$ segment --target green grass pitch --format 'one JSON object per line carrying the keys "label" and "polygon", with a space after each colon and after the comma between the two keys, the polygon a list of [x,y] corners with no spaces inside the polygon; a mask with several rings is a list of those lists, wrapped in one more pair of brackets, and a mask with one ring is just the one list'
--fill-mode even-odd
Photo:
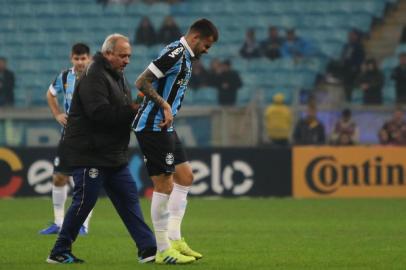
{"label": "green grass pitch", "polygon": [[[52,218],[50,199],[31,199],[0,199],[0,269],[93,269],[97,270],[110,269],[172,269],[176,268],[189,269],[247,269],[251,270],[264,269],[406,269],[406,200],[398,199],[308,200],[280,199],[210,199],[193,198],[189,200],[189,206],[183,226],[183,234],[193,248],[203,253],[205,257],[192,265],[182,266],[163,266],[151,264],[143,265],[137,263],[135,247],[120,219],[107,199],[100,199],[95,209],[88,236],[78,238],[74,246],[74,255],[87,260],[85,265],[47,265],[45,259],[55,240],[55,236],[44,236],[37,234]],[[143,210],[149,225],[149,200],[142,200]]]}

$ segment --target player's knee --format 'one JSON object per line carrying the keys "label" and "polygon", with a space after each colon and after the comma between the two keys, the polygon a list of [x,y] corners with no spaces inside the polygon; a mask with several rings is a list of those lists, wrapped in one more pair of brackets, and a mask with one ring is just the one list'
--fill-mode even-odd
{"label": "player's knee", "polygon": [[192,185],[194,180],[194,176],[192,172],[191,171],[187,173],[185,179],[185,186],[190,186]]}
{"label": "player's knee", "polygon": [[173,186],[173,182],[169,182],[171,183],[162,183],[159,185],[155,186],[155,191],[160,193],[169,194],[172,192]]}
{"label": "player's knee", "polygon": [[58,173],[57,173],[53,175],[53,184],[56,186],[63,186],[67,184],[69,180],[69,176]]}
{"label": "player's knee", "polygon": [[172,192],[173,186],[173,182],[172,175],[161,175],[157,177],[152,177],[152,178],[154,185],[154,191],[157,192],[166,194],[170,194]]}
{"label": "player's knee", "polygon": [[158,186],[155,186],[154,189],[155,192],[166,194],[170,194],[172,190],[172,187],[170,187],[167,185],[162,185]]}
{"label": "player's knee", "polygon": [[176,177],[176,183],[183,186],[191,186],[193,183],[194,177],[192,171],[184,173],[182,175],[178,175],[178,177]]}

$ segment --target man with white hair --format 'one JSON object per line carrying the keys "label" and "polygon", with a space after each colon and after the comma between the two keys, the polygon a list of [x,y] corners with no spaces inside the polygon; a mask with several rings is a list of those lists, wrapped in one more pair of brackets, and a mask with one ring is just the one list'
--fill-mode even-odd
{"label": "man with white hair", "polygon": [[100,52],[95,55],[92,62],[78,82],[72,100],[64,137],[61,143],[61,148],[67,163],[73,171],[73,179],[75,184],[72,203],[66,214],[61,230],[47,262],[65,264],[85,262],[72,254],[72,244],[76,239],[81,226],[89,213],[96,203],[100,189],[102,185],[138,248],[138,256],[141,263],[153,261],[156,253],[156,243],[153,233],[144,221],[137,194],[137,188],[128,168],[128,149],[131,123],[135,116],[137,107],[131,100],[131,93],[123,73],[124,69],[130,62],[131,48],[128,38],[119,34],[114,34],[107,37]]}

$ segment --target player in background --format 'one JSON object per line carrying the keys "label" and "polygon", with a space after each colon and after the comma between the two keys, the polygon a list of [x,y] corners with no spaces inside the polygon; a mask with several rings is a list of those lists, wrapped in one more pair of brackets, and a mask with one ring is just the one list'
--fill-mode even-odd
{"label": "player in background", "polygon": [[[81,43],[77,43],[72,46],[70,59],[73,66],[72,67],[61,72],[49,87],[46,96],[49,107],[56,120],[62,127],[61,138],[64,136],[64,128],[67,123],[67,114],[68,114],[76,81],[80,76],[91,59],[89,47],[85,44]],[[38,232],[41,234],[57,234],[60,230],[64,220],[65,209],[64,209],[68,191],[68,185],[71,173],[67,167],[62,156],[59,155],[59,146],[57,154],[54,160],[54,173],[52,179],[53,183],[52,188],[52,197],[54,213],[54,222],[48,227]],[[86,235],[88,231],[89,222],[92,212],[90,213],[80,230],[80,235]],[[64,98],[64,107],[62,111],[58,102],[58,94],[62,94]]]}
{"label": "player in background", "polygon": [[133,123],[133,129],[145,158],[147,170],[152,180],[154,187],[151,206],[151,216],[157,243],[157,253],[154,261],[159,264],[181,264],[190,263],[202,258],[201,254],[191,249],[181,235],[181,225],[187,203],[187,195],[193,182],[193,173],[190,165],[187,161],[186,154],[172,124],[174,118],[180,108],[191,75],[192,59],[197,58],[206,53],[218,38],[218,32],[213,23],[206,19],[200,19],[193,23],[185,36],[165,47],[160,54],[137,79],[136,86],[145,96],[142,104]]}

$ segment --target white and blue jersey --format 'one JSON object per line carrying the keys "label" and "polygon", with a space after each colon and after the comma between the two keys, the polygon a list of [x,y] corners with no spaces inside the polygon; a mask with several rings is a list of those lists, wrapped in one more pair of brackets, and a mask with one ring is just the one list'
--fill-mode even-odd
{"label": "white and blue jersey", "polygon": [[58,75],[50,86],[49,88],[50,92],[53,96],[57,96],[58,94],[63,93],[64,97],[64,107],[65,113],[68,113],[70,108],[72,98],[75,86],[76,79],[76,75],[73,68],[72,68],[65,70]]}
{"label": "white and blue jersey", "polygon": [[[194,56],[193,52],[183,36],[179,41],[175,41],[164,48],[161,52],[158,58],[151,62],[148,68],[157,78],[153,83],[153,87],[164,100],[166,100],[171,107],[173,116],[175,117],[179,110],[187,88],[187,85],[191,76],[192,65],[191,61]],[[156,131],[154,132],[166,131],[170,132],[174,130],[172,126],[164,130],[157,125],[162,121],[164,116],[161,107],[151,100],[146,97],[145,96],[143,102],[137,114],[133,123],[133,129],[135,132],[148,131]]]}

